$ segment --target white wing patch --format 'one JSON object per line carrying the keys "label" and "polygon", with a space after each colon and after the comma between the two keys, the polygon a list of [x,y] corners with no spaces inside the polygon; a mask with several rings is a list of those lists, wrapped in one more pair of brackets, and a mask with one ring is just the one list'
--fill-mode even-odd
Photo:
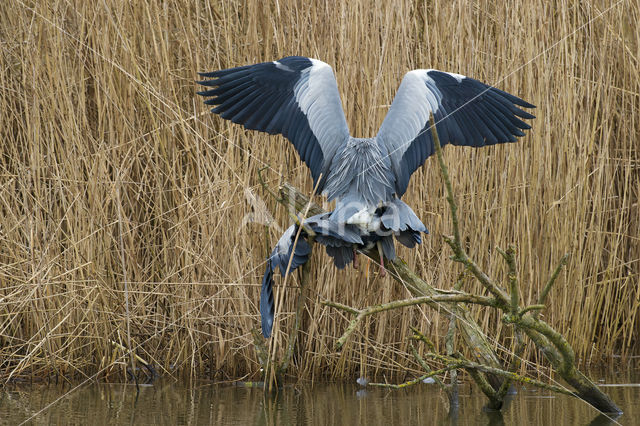
{"label": "white wing patch", "polygon": [[464,78],[465,80],[466,76],[460,74],[454,73],[450,73],[450,72],[446,74],[448,74],[455,78],[458,82],[459,84]]}
{"label": "white wing patch", "polygon": [[320,143],[325,157],[331,157],[337,146],[341,145],[348,137],[349,133],[341,102],[332,68],[324,62],[314,59],[310,59],[313,65],[301,72],[300,78],[294,88],[295,99],[300,109],[306,116],[312,132]]}
{"label": "white wing patch", "polygon": [[[420,69],[408,72],[403,79],[389,111],[380,129],[385,129],[385,122],[394,124],[391,130],[394,136],[392,140],[384,141],[394,146],[392,150],[404,151],[409,143],[414,140],[427,121],[430,113],[439,110],[441,95],[434,83],[427,74],[427,70]],[[426,103],[422,100],[427,99]]]}
{"label": "white wing patch", "polygon": [[289,72],[294,72],[294,70],[287,66],[277,61],[273,61],[274,65],[275,63],[276,68]]}

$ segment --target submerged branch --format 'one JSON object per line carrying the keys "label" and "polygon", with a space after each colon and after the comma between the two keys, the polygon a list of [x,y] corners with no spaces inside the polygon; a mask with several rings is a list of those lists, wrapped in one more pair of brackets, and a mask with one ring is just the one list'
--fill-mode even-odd
{"label": "submerged branch", "polygon": [[[432,373],[432,369],[430,367],[426,362],[420,355],[413,344],[410,342],[410,349],[413,355],[416,360],[427,373]],[[433,376],[434,381],[444,390],[448,393],[450,392],[450,388],[437,376]],[[450,371],[455,371],[454,369]]]}
{"label": "submerged branch", "polygon": [[[522,331],[516,327],[514,333],[516,341],[512,356],[511,357],[511,362],[509,367],[508,372],[515,374],[519,369],[521,365],[522,356],[524,352],[525,348],[525,344]],[[507,394],[512,383],[512,379],[508,379],[503,382],[501,387],[496,394],[496,398],[501,401],[503,401]]]}
{"label": "submerged branch", "polygon": [[380,383],[369,383],[368,386],[386,387],[396,389],[400,389],[408,387],[419,383],[430,377],[435,377],[436,375],[443,374],[453,369],[461,367],[459,365],[454,364],[447,367],[437,370],[432,371],[417,378],[400,384]]}
{"label": "submerged branch", "polygon": [[574,392],[566,388],[560,386],[548,384],[540,381],[511,372],[477,363],[468,360],[455,357],[444,356],[436,353],[428,353],[424,355],[429,357],[448,364],[455,364],[469,372],[473,370],[480,371],[497,375],[525,384],[527,384],[562,394],[573,396],[579,396]]}
{"label": "submerged branch", "polygon": [[262,335],[260,328],[255,328],[251,330],[252,337],[258,360],[263,371],[268,371],[269,365],[269,353],[268,349],[265,344],[266,341]]}
{"label": "submerged branch", "polygon": [[[453,303],[451,309],[449,316],[449,325],[445,340],[445,344],[447,355],[452,356],[455,351],[455,342],[457,313],[458,307],[457,303]],[[447,393],[449,400],[450,407],[457,407],[459,404],[458,379],[457,368],[450,371],[450,384],[447,389]]]}

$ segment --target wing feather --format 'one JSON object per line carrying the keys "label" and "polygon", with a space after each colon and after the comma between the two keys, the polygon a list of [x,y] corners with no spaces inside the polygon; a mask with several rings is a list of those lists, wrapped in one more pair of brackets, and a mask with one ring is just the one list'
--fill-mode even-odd
{"label": "wing feather", "polygon": [[[271,134],[281,134],[291,141],[301,158],[310,169],[315,184],[321,174],[326,177],[333,157],[339,147],[349,139],[349,132],[332,68],[324,62],[309,58],[292,56],[275,61],[210,72],[200,74],[209,79],[197,82],[210,89],[198,92],[201,96],[210,97],[204,104],[216,106],[211,111],[224,118],[243,125],[248,129],[262,131]],[[319,189],[324,187],[320,182]]]}
{"label": "wing feather", "polygon": [[507,142],[515,142],[517,137],[525,135],[523,130],[530,129],[529,125],[518,118],[529,119],[536,117],[520,108],[534,108],[535,106],[511,94],[462,75],[433,70],[415,70],[406,74],[376,137],[380,141],[387,147],[396,179],[396,194],[401,197],[406,190],[410,177],[435,150],[428,121],[430,114],[434,115],[437,131],[442,144],[464,145],[477,147]]}

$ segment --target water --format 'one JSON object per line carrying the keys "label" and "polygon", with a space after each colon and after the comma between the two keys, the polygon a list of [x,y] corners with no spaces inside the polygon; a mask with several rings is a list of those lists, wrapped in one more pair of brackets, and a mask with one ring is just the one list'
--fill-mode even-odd
{"label": "water", "polygon": [[[254,388],[200,384],[188,387],[179,383],[160,380],[151,386],[141,386],[137,397],[135,386],[119,384],[88,384],[69,393],[72,387],[48,386],[7,386],[0,390],[0,424],[41,424],[178,425],[412,425],[416,424],[467,425],[560,425],[617,424],[597,414],[594,409],[577,399],[521,387],[503,413],[485,413],[482,408],[486,401],[477,388],[466,385],[461,387],[460,408],[456,418],[448,417],[446,395],[434,384],[422,384],[403,390],[372,388],[363,389],[358,385],[333,384],[288,386],[276,396],[265,396],[262,390]],[[626,413],[616,421],[622,424],[640,424],[640,384],[618,385],[603,388]],[[625,378],[616,382],[631,383]]]}

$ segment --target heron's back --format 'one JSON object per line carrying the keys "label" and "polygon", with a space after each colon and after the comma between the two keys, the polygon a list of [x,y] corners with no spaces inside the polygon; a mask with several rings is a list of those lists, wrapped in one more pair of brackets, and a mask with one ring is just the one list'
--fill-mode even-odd
{"label": "heron's back", "polygon": [[350,137],[346,144],[337,151],[332,161],[325,188],[325,192],[330,200],[343,198],[349,195],[357,195],[362,201],[370,206],[376,206],[381,202],[392,200],[394,188],[394,178],[389,157],[385,147],[378,144],[375,138],[356,138]]}

